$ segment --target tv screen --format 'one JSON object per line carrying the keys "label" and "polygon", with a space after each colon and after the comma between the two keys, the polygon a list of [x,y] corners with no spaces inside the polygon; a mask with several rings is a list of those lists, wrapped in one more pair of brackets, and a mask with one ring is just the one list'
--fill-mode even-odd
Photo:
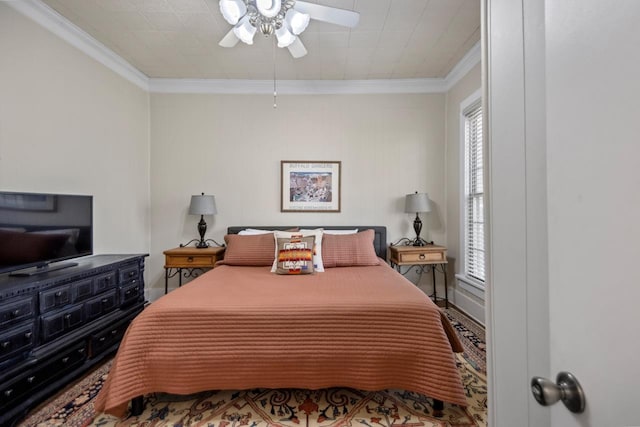
{"label": "tv screen", "polygon": [[92,254],[93,249],[92,216],[92,196],[80,195],[46,194],[7,192],[0,192],[0,273],[24,269],[30,267],[45,267],[54,262]]}

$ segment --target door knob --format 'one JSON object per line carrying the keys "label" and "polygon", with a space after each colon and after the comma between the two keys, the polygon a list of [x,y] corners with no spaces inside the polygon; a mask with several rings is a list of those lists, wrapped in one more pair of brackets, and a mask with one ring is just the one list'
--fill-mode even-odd
{"label": "door knob", "polygon": [[544,406],[549,406],[554,404],[560,399],[570,411],[576,413],[580,413],[584,412],[586,402],[583,390],[578,381],[570,372],[559,372],[555,383],[548,379],[540,377],[533,377],[531,381],[531,389],[534,397],[538,403]]}

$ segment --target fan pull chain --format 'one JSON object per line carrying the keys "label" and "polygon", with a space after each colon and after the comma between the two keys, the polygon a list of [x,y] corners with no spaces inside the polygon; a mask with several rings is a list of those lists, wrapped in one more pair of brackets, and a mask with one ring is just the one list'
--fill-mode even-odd
{"label": "fan pull chain", "polygon": [[273,108],[276,109],[277,107],[277,99],[276,78],[276,41],[275,37],[272,37],[273,41]]}

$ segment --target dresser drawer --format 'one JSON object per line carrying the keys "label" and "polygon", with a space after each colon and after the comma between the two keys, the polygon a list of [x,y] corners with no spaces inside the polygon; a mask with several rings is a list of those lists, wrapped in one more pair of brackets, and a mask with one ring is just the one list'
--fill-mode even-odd
{"label": "dresser drawer", "polygon": [[90,343],[90,357],[92,358],[97,356],[116,343],[120,342],[126,331],[130,322],[129,321],[121,323],[97,334],[91,336]]}
{"label": "dresser drawer", "polygon": [[214,255],[166,255],[165,260],[165,268],[176,268],[205,267],[212,268],[218,258]]}
{"label": "dresser drawer", "polygon": [[26,351],[34,346],[34,328],[32,323],[21,327],[15,327],[0,335],[0,360],[4,360],[17,354]]}
{"label": "dresser drawer", "polygon": [[61,286],[48,290],[40,292],[40,312],[45,313],[54,309],[70,304],[72,300],[72,294],[71,285],[64,285],[66,286]]}
{"label": "dresser drawer", "polygon": [[115,289],[86,301],[84,305],[85,310],[85,321],[87,322],[92,320],[115,309],[117,306],[117,294]]}
{"label": "dresser drawer", "polygon": [[93,291],[96,295],[108,289],[116,287],[116,271],[111,272],[97,276],[93,279]]}
{"label": "dresser drawer", "polygon": [[415,252],[407,252],[399,254],[399,261],[405,263],[411,263],[413,262],[417,264],[421,262],[444,262],[446,258],[443,252],[439,251],[417,251]]}
{"label": "dresser drawer", "polygon": [[28,319],[34,315],[34,296],[29,296],[29,297],[18,299],[8,303],[4,303],[0,305],[0,326],[19,322],[22,320]]}
{"label": "dresser drawer", "polygon": [[140,289],[140,285],[137,281],[133,281],[128,285],[120,287],[119,295],[120,299],[120,306],[123,307],[132,304],[140,299],[143,293]]}
{"label": "dresser drawer", "polygon": [[80,326],[83,322],[83,305],[78,305],[48,316],[42,316],[41,321],[41,331],[43,341],[48,341]]}
{"label": "dresser drawer", "polygon": [[70,351],[66,351],[62,354],[54,357],[45,365],[38,369],[0,386],[0,407],[5,407],[12,403],[17,399],[23,396],[30,394],[40,388],[50,383],[67,372],[83,363],[86,358],[86,351],[84,343],[75,345]]}
{"label": "dresser drawer", "polygon": [[93,294],[93,278],[89,278],[73,283],[72,288],[73,302],[76,302],[84,300],[92,296]]}
{"label": "dresser drawer", "polygon": [[138,279],[140,275],[140,271],[138,265],[136,264],[134,265],[127,266],[119,269],[119,279],[120,279],[119,283],[122,284]]}

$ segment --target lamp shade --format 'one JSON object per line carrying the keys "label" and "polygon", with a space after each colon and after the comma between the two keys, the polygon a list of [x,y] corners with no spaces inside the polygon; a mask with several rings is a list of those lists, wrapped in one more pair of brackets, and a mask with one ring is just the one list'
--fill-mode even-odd
{"label": "lamp shade", "polygon": [[405,202],[405,212],[408,213],[431,212],[430,200],[428,194],[429,193],[417,193],[412,194],[407,194]]}
{"label": "lamp shade", "polygon": [[195,195],[191,196],[191,200],[189,210],[189,214],[196,215],[212,215],[217,214],[217,211],[215,201],[215,197],[212,195]]}

